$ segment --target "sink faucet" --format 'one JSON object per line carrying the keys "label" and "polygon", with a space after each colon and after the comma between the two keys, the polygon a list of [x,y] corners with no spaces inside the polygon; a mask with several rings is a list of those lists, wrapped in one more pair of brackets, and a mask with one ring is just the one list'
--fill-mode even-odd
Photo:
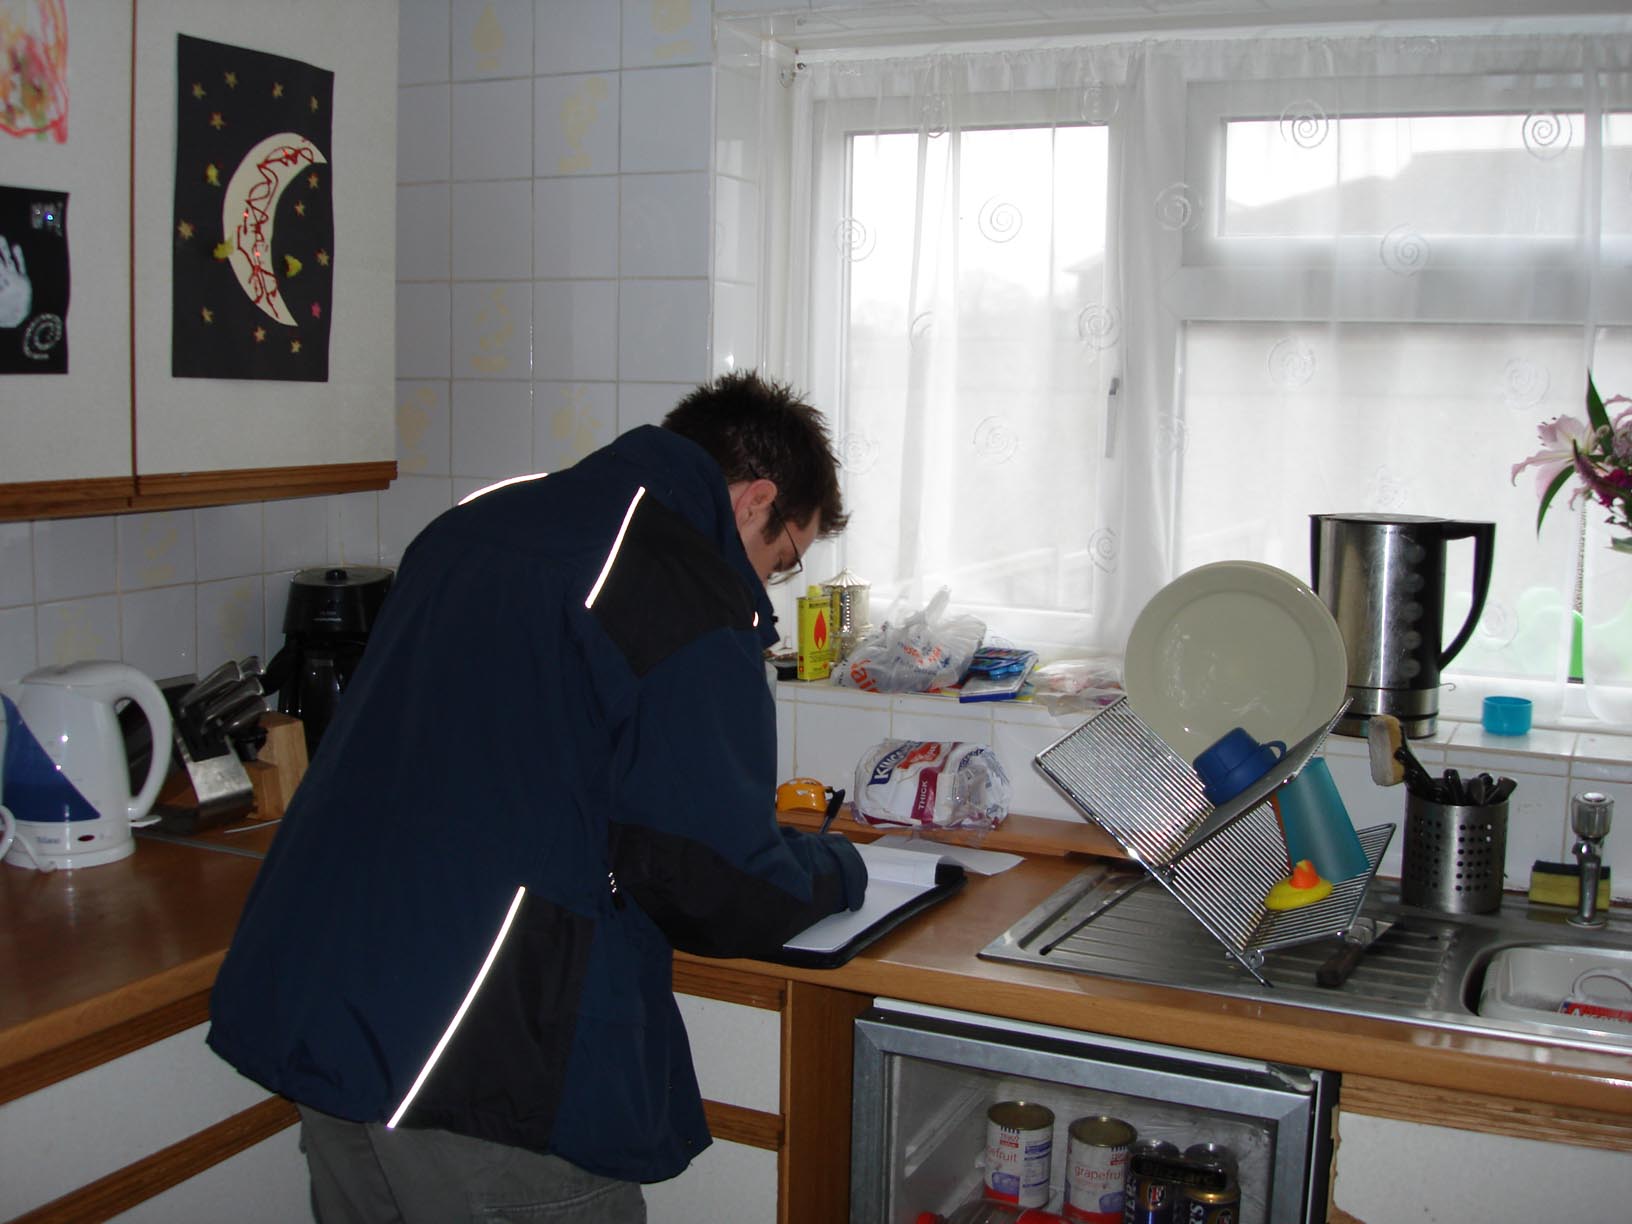
{"label": "sink faucet", "polygon": [[1571,809],[1572,828],[1577,838],[1573,851],[1580,866],[1580,893],[1577,911],[1567,920],[1578,927],[1599,928],[1606,925],[1606,917],[1598,911],[1597,899],[1602,871],[1601,845],[1610,828],[1614,801],[1600,792],[1584,792],[1573,797]]}

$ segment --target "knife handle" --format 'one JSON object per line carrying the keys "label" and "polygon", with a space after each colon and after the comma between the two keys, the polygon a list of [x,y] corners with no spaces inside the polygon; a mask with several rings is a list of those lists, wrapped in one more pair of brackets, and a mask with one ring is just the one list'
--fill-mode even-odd
{"label": "knife handle", "polygon": [[1352,973],[1368,944],[1356,941],[1345,940],[1341,948],[1324,962],[1316,971],[1316,981],[1319,986],[1329,988],[1341,987]]}

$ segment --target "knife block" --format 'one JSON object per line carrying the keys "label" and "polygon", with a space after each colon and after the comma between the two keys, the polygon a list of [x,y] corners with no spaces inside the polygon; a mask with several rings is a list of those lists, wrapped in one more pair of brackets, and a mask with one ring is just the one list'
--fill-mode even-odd
{"label": "knife block", "polygon": [[261,717],[259,725],[266,733],[266,741],[259,751],[256,760],[244,763],[254,791],[254,806],[249,818],[264,821],[281,819],[309,764],[303,725],[300,719],[287,714],[269,711]]}

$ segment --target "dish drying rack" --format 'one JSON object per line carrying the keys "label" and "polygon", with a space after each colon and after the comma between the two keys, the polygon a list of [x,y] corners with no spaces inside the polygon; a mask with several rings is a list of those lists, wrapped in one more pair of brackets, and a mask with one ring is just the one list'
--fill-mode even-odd
{"label": "dish drying rack", "polygon": [[[1216,807],[1207,800],[1197,773],[1132,710],[1124,696],[1038,755],[1035,763],[1087,817],[1105,829],[1147,873],[1133,888],[1153,879],[1170,894],[1260,983],[1272,985],[1262,970],[1266,952],[1345,933],[1353,925],[1395,829],[1390,823],[1357,831],[1368,865],[1366,871],[1334,883],[1332,894],[1317,903],[1289,910],[1271,911],[1263,902],[1273,885],[1286,876],[1289,866],[1285,839],[1269,796],[1313,759],[1349,705],[1346,700],[1327,723],[1287,750],[1270,772],[1229,801]],[[1040,951],[1045,953],[1127,895],[1124,890]]]}

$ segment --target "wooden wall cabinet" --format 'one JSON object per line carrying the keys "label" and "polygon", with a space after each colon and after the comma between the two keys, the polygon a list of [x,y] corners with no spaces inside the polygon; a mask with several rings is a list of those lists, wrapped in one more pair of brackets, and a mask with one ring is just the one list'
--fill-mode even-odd
{"label": "wooden wall cabinet", "polygon": [[[5,158],[0,184],[66,192],[71,282],[68,373],[0,376],[0,520],[141,510],[384,488],[395,476],[394,359],[397,7],[393,0],[281,0],[276,6],[247,0],[68,0],[68,140],[0,138]],[[335,230],[330,366],[327,382],[174,378],[171,374],[172,256],[176,151],[176,45],[181,33],[304,61],[334,72],[331,174]]]}

